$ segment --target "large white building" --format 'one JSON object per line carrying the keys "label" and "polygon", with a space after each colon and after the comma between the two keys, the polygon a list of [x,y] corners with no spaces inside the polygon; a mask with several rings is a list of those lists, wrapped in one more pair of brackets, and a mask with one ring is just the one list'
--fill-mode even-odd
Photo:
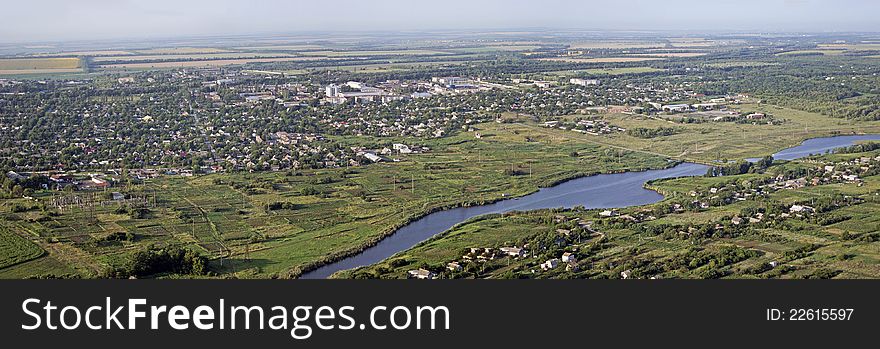
{"label": "large white building", "polygon": [[339,93],[339,86],[338,86],[334,84],[330,84],[330,85],[326,87],[326,89],[325,93],[327,97],[336,97]]}
{"label": "large white building", "polygon": [[582,86],[595,85],[600,85],[601,81],[597,79],[589,79],[576,78],[572,78],[569,83]]}

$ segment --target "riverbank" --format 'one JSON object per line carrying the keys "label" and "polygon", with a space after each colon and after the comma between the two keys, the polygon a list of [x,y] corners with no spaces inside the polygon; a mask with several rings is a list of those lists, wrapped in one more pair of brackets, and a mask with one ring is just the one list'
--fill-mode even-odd
{"label": "riverbank", "polygon": [[[328,277],[337,271],[375,263],[392,256],[406,249],[411,248],[428,239],[441,233],[462,222],[479,214],[495,213],[492,208],[463,213],[464,218],[454,222],[443,222],[446,224],[435,224],[430,231],[412,232],[422,239],[408,246],[401,242],[394,246],[396,242],[385,240],[386,247],[371,251],[367,249],[360,254],[348,257],[332,264],[323,266],[310,273],[302,275],[306,278],[315,278]],[[828,150],[851,145],[858,141],[873,139],[880,139],[880,135],[866,135],[857,137],[846,136],[821,138],[805,141],[801,145],[780,151],[775,154],[797,153],[806,151],[815,152],[823,152]],[[618,196],[627,193],[623,186],[630,184],[625,178],[611,178],[611,193]],[[637,205],[620,204],[616,205],[594,205],[585,197],[582,206],[589,208],[617,208]],[[707,166],[684,163],[691,166],[697,166],[687,172],[688,176],[696,176],[704,174]],[[390,237],[403,235],[420,227],[414,225],[416,221],[391,234]],[[650,181],[663,178],[664,173],[655,178],[648,177],[641,181],[638,189],[645,191],[650,191],[644,187]],[[664,198],[660,193],[652,192],[656,195],[653,200],[642,204],[656,203]],[[563,203],[562,207],[566,207],[563,202],[553,201],[550,206],[535,207],[533,209],[561,207],[555,203]],[[569,190],[560,186],[548,189]],[[599,178],[598,175],[585,178]],[[518,207],[528,207],[528,205],[518,205]],[[587,186],[595,183],[582,183]],[[500,213],[509,212],[501,209]],[[635,190],[630,187],[626,189]],[[412,226],[412,229],[405,229]]]}

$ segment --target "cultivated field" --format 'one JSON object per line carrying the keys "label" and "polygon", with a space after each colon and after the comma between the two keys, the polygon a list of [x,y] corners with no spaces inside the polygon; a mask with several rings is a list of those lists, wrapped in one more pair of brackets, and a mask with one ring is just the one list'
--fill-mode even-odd
{"label": "cultivated field", "polygon": [[18,264],[40,257],[45,253],[42,249],[32,242],[21,237],[4,227],[0,225],[0,270]]}
{"label": "cultivated field", "polygon": [[13,59],[0,59],[0,74],[5,75],[30,74],[65,73],[81,71],[81,61],[77,58],[15,58]]}

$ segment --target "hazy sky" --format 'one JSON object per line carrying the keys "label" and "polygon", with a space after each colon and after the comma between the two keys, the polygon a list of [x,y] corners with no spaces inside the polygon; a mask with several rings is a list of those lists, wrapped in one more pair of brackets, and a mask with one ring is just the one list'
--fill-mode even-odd
{"label": "hazy sky", "polygon": [[242,34],[276,32],[383,30],[466,29],[548,27],[617,30],[686,30],[690,31],[727,30],[764,32],[777,31],[880,31],[880,1],[874,0],[536,0],[433,0],[429,1],[411,0],[250,0],[33,0],[23,1],[11,0],[0,6],[0,42],[43,41],[58,41],[80,39],[141,38],[223,34]]}

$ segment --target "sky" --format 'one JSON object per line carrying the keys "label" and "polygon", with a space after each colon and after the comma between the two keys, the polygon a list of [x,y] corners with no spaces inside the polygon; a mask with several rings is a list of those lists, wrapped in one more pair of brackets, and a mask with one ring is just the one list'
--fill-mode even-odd
{"label": "sky", "polygon": [[553,0],[307,0],[29,0],[25,1],[7,1],[0,16],[0,42],[9,42],[163,38],[186,36],[313,32],[318,31],[358,31],[545,28],[562,28],[618,31],[622,30],[691,31],[804,32],[880,31],[880,0]]}

